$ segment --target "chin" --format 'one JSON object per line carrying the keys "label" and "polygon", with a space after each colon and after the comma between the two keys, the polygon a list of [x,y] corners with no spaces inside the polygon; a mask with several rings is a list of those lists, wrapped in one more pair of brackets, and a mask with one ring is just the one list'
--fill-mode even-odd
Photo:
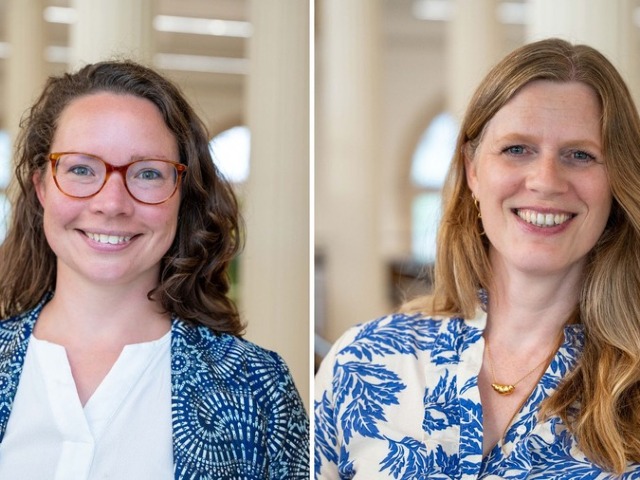
{"label": "chin", "polygon": [[[126,272],[116,271],[108,272],[102,271],[99,275],[91,274],[85,275],[86,280],[93,284],[108,287],[127,286],[131,287],[135,285],[148,284],[152,284],[146,276],[132,275],[131,272]],[[153,278],[157,279],[157,276]]]}
{"label": "chin", "polygon": [[536,276],[549,276],[563,273],[563,272],[567,273],[571,268],[571,265],[566,263],[565,261],[553,261],[553,259],[547,258],[540,262],[527,262],[525,263],[521,262],[516,266],[520,271]]}

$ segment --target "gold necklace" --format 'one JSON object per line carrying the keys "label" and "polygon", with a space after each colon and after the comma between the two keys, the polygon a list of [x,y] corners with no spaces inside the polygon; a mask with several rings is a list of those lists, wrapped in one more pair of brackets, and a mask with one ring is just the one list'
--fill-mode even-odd
{"label": "gold necklace", "polygon": [[[493,383],[490,384],[494,391],[501,395],[510,395],[516,390],[516,385],[522,381],[534,372],[542,365],[550,362],[558,347],[553,349],[549,355],[514,383],[510,384],[502,384],[497,382],[496,379],[491,353],[488,341],[485,338],[485,344],[487,349],[487,353],[492,375]],[[562,330],[560,338],[562,340]]]}

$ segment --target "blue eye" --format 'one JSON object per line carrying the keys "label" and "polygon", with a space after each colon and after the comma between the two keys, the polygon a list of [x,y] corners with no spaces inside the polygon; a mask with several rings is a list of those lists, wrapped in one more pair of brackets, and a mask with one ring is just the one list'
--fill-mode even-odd
{"label": "blue eye", "polygon": [[92,169],[87,166],[83,165],[74,165],[69,168],[68,171],[69,172],[75,175],[80,176],[87,176],[94,175],[94,173]]}
{"label": "blue eye", "polygon": [[587,166],[593,163],[598,163],[597,157],[594,155],[586,151],[577,149],[569,149],[562,153],[561,157],[563,162],[568,165],[579,167]]}
{"label": "blue eye", "polygon": [[136,174],[136,178],[138,178],[142,180],[155,180],[160,179],[163,177],[161,173],[159,171],[150,169],[144,169],[146,170],[142,170]]}
{"label": "blue eye", "polygon": [[503,149],[503,153],[505,153],[513,155],[521,155],[525,153],[525,147],[521,145],[512,145],[514,146],[505,147],[507,148]]}
{"label": "blue eye", "polygon": [[583,162],[588,162],[593,161],[595,160],[595,156],[583,151],[578,150],[576,151],[571,152],[572,159],[574,159]]}

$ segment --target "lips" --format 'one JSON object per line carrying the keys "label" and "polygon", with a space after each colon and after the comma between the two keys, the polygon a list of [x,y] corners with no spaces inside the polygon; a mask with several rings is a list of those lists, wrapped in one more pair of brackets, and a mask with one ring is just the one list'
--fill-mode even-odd
{"label": "lips", "polygon": [[515,212],[521,219],[528,223],[538,227],[552,227],[563,224],[575,216],[574,214],[566,213],[548,213],[538,212],[528,209],[516,209]]}
{"label": "lips", "polygon": [[103,244],[116,245],[120,245],[128,243],[131,240],[132,236],[125,236],[105,234],[88,232],[83,232],[87,237],[96,242]]}

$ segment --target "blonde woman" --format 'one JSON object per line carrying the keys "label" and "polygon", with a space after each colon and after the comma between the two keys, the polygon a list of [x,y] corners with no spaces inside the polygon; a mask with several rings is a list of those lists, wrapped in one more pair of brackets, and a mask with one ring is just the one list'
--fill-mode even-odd
{"label": "blonde woman", "polygon": [[640,478],[640,227],[640,121],[628,89],[614,67],[593,48],[550,39],[520,47],[495,66],[479,86],[464,117],[444,195],[444,213],[439,232],[434,293],[410,303],[405,311],[352,328],[336,343],[317,375],[315,414],[316,479],[508,478],[513,479]]}

